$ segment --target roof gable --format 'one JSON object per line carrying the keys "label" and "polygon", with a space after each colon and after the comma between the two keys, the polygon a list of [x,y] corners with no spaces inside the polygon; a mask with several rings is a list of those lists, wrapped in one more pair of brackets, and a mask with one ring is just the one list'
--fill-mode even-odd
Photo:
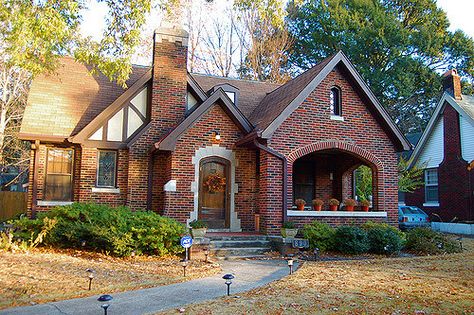
{"label": "roof gable", "polygon": [[155,143],[155,149],[167,151],[174,151],[177,141],[182,134],[210,108],[213,104],[218,103],[222,106],[224,110],[234,122],[238,126],[247,133],[252,131],[253,127],[247,119],[232,102],[224,91],[220,87],[216,92],[209,96],[206,101],[200,105],[184,120],[162,139],[159,142]]}
{"label": "roof gable", "polygon": [[271,137],[276,130],[309,95],[336,66],[341,65],[345,67],[357,86],[367,98],[372,105],[377,115],[396,141],[397,146],[403,150],[407,150],[411,148],[410,144],[392,120],[387,112],[378,101],[373,93],[362,79],[354,67],[343,53],[340,51],[332,56],[327,58],[309,70],[280,87],[266,96],[250,116],[250,120],[258,129],[262,130],[262,137],[267,139]]}
{"label": "roof gable", "polygon": [[435,131],[438,121],[445,107],[446,103],[452,106],[461,116],[466,117],[469,123],[474,127],[474,97],[468,96],[463,95],[463,100],[456,101],[448,92],[445,91],[437,105],[433,114],[429,122],[416,146],[412,155],[412,159],[410,163],[410,167],[416,164],[427,143],[428,143],[432,133]]}

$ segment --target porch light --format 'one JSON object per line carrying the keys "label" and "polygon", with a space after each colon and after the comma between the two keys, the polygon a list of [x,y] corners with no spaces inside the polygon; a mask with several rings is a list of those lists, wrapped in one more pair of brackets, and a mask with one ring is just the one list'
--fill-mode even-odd
{"label": "porch light", "polygon": [[288,257],[287,262],[289,269],[289,274],[291,275],[293,272],[293,266],[294,262],[293,257],[294,255],[293,254],[289,254]]}
{"label": "porch light", "polygon": [[221,136],[219,132],[219,131],[216,130],[215,133],[215,140],[221,140]]}
{"label": "porch light", "polygon": [[232,283],[232,279],[234,279],[234,276],[231,274],[227,274],[223,276],[223,279],[227,280],[225,282],[225,283],[227,286],[227,296],[231,295],[230,294],[230,286]]}
{"label": "porch light", "polygon": [[181,266],[183,267],[183,277],[186,277],[186,273],[187,261],[186,259],[183,259],[179,262],[181,262]]}
{"label": "porch light", "polygon": [[89,268],[87,269],[86,270],[86,271],[88,275],[89,283],[88,290],[91,290],[92,281],[94,278],[94,270]]}
{"label": "porch light", "polygon": [[[98,299],[99,302],[108,302],[112,300],[113,298],[112,296],[108,295],[101,295]],[[107,310],[110,305],[111,304],[105,303],[100,306],[104,309],[104,315],[107,315]]]}

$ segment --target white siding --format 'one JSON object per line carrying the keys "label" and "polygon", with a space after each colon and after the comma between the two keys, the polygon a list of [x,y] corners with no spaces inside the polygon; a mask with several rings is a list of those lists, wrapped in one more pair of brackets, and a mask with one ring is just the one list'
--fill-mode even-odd
{"label": "white siding", "polygon": [[460,124],[461,142],[462,158],[468,162],[474,161],[474,127],[471,123],[468,117],[463,117],[465,116],[460,115]]}
{"label": "white siding", "polygon": [[443,133],[443,118],[444,117],[440,116],[427,141],[420,155],[418,160],[418,164],[428,163],[426,168],[437,168],[442,161],[444,156]]}

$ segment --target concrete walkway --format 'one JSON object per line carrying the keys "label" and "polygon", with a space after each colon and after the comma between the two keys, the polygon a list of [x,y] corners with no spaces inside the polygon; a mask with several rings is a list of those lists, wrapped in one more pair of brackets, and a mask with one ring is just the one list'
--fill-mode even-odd
{"label": "concrete walkway", "polygon": [[[130,314],[148,314],[170,309],[175,309],[190,304],[220,297],[226,295],[226,286],[222,278],[224,274],[231,273],[235,275],[231,289],[231,294],[247,291],[281,278],[288,274],[288,269],[286,261],[278,260],[270,260],[264,261],[254,260],[246,261],[221,261],[223,273],[211,277],[193,280],[186,282],[164,286],[113,294],[113,299],[108,310],[109,315],[119,314],[123,315]],[[52,315],[61,314],[103,314],[101,303],[97,301],[98,296],[75,299],[3,310],[0,314]]]}

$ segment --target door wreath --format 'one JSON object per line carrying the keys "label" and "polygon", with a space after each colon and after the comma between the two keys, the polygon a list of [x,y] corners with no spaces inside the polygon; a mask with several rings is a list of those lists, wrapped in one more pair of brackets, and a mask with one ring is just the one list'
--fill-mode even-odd
{"label": "door wreath", "polygon": [[204,187],[211,193],[220,192],[224,191],[226,183],[226,179],[218,174],[211,174],[205,179],[204,183]]}

